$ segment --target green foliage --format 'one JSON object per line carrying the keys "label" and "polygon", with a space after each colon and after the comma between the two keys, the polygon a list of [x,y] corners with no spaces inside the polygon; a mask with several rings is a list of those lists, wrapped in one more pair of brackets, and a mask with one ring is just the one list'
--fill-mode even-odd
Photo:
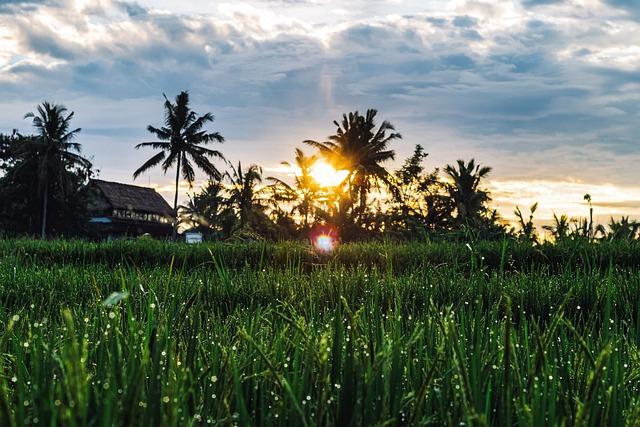
{"label": "green foliage", "polygon": [[298,242],[264,243],[253,238],[240,238],[247,243],[214,242],[198,245],[177,244],[150,239],[130,240],[116,240],[98,243],[79,240],[64,240],[38,241],[26,239],[0,240],[0,257],[23,256],[47,265],[70,264],[131,265],[153,267],[171,264],[179,268],[197,268],[211,266],[212,257],[231,269],[237,270],[248,266],[269,267],[296,265],[305,272],[327,264],[337,267],[354,268],[360,266],[382,270],[389,269],[402,274],[411,270],[439,266],[445,266],[465,271],[470,269],[520,271],[538,268],[554,271],[567,267],[578,269],[585,268],[607,269],[610,265],[621,268],[640,268],[640,241],[623,240],[591,244],[583,240],[565,240],[556,244],[546,243],[533,247],[528,243],[515,240],[493,241],[479,240],[470,244],[447,240],[405,244],[390,242],[349,243],[340,245],[329,259],[319,258],[306,243]]}
{"label": "green foliage", "polygon": [[553,224],[543,226],[544,229],[549,232],[552,238],[556,241],[560,241],[564,240],[568,238],[570,233],[570,222],[569,218],[566,214],[562,214],[559,216],[555,213],[553,213]]}
{"label": "green foliage", "polygon": [[84,186],[94,172],[90,161],[81,156],[81,144],[73,142],[80,129],[71,130],[71,123],[74,116],[73,112],[67,114],[67,110],[64,106],[51,104],[45,101],[37,107],[37,113],[29,113],[24,117],[32,120],[36,134],[27,136],[15,132],[10,136],[0,135],[0,171],[4,172],[0,180],[0,229],[8,233],[34,234],[39,233],[43,239],[47,235],[80,235],[86,227],[87,217],[88,192]]}
{"label": "green foliage", "polygon": [[421,145],[417,145],[412,156],[408,158],[400,169],[395,172],[391,195],[391,205],[385,224],[385,230],[390,233],[399,234],[406,239],[419,237],[424,239],[428,231],[440,231],[449,229],[454,225],[453,216],[455,208],[453,201],[447,194],[447,184],[440,179],[438,169],[426,174],[421,162],[428,156]]}
{"label": "green foliage", "polygon": [[228,204],[234,209],[238,216],[240,229],[252,229],[260,226],[265,215],[261,215],[265,207],[262,200],[259,198],[260,192],[259,186],[262,182],[262,168],[256,165],[251,165],[245,169],[243,169],[240,161],[236,167],[230,164],[230,170],[225,175],[231,185],[228,191]]}
{"label": "green foliage", "polygon": [[460,159],[455,166],[451,165],[447,165],[444,170],[445,173],[451,181],[448,187],[449,196],[455,205],[456,211],[456,221],[459,226],[465,225],[470,226],[479,226],[486,222],[487,217],[492,214],[486,205],[491,199],[488,191],[480,187],[482,180],[488,176],[492,169],[489,167],[477,165],[472,158],[468,163]]}
{"label": "green foliage", "polygon": [[611,217],[608,225],[608,229],[601,225],[596,228],[596,233],[599,233],[604,240],[633,240],[638,238],[638,234],[640,230],[640,223],[629,219],[629,216],[622,216],[619,221]]}
{"label": "green foliage", "polygon": [[191,197],[186,204],[179,207],[179,211],[180,223],[184,228],[200,232],[212,238],[227,238],[231,235],[236,223],[235,213],[232,208],[228,203],[223,182],[218,180],[209,180],[205,187],[198,193]]}
{"label": "green foliage", "polygon": [[217,132],[206,132],[205,125],[214,121],[214,116],[210,112],[199,117],[189,106],[189,92],[184,91],[177,95],[173,104],[164,94],[165,123],[163,127],[148,126],[147,130],[156,137],[158,141],[138,143],[135,148],[149,147],[161,151],[149,159],[133,173],[134,179],[157,165],[161,165],[163,172],[167,172],[170,167],[176,166],[174,206],[174,212],[176,219],[174,226],[174,238],[177,227],[178,203],[178,189],[181,176],[191,186],[195,179],[194,164],[211,178],[220,179],[222,175],[215,165],[211,163],[211,159],[225,159],[220,151],[210,149],[204,146],[213,142],[224,142],[223,136]]}
{"label": "green foliage", "polygon": [[538,243],[538,238],[535,226],[533,222],[533,218],[538,206],[537,202],[530,206],[530,211],[529,216],[526,220],[525,217],[519,206],[516,206],[514,213],[516,217],[519,229],[514,232],[515,236],[523,240],[528,241],[532,243]]}
{"label": "green foliage", "polygon": [[[90,259],[89,252],[104,256],[115,247],[74,242],[3,241],[0,262],[0,419],[3,425],[197,425],[201,424],[308,425],[632,425],[640,411],[640,305],[636,296],[640,290],[639,265],[623,268],[598,267],[597,256],[610,257],[614,246],[597,245],[580,266],[568,263],[549,270],[543,258],[531,259],[528,268],[501,271],[482,268],[483,247],[452,246],[450,250],[478,258],[475,266],[433,265],[416,260],[399,270],[393,261],[381,268],[376,264],[347,265],[335,262],[302,270],[304,248],[249,245],[212,246],[207,265],[192,266],[177,261],[195,247],[141,242],[118,243],[122,259]],[[371,255],[374,248],[380,259],[404,251],[418,257],[422,246],[348,245],[340,256]],[[135,265],[136,253],[144,250],[167,251],[154,261]],[[521,248],[515,243],[496,247],[505,263]],[[289,262],[274,264],[267,255],[275,250],[289,251]],[[257,257],[243,265],[227,263],[254,250]],[[51,265],[44,252],[68,259]],[[620,252],[638,249],[622,245]]]}

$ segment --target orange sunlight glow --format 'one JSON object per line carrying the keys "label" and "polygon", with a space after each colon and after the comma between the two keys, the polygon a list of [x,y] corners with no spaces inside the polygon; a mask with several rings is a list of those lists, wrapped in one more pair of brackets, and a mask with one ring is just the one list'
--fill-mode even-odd
{"label": "orange sunlight glow", "polygon": [[335,187],[343,183],[349,174],[349,170],[336,170],[334,167],[322,160],[318,160],[311,166],[310,173],[311,177],[322,187]]}

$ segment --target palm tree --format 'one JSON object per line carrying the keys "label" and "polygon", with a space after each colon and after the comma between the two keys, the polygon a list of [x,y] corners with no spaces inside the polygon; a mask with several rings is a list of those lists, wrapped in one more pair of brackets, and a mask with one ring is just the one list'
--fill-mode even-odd
{"label": "palm tree", "polygon": [[231,184],[229,191],[230,196],[228,200],[229,204],[237,209],[240,221],[240,229],[248,225],[254,213],[258,211],[262,211],[262,201],[258,199],[260,191],[257,187],[262,181],[262,169],[256,165],[250,165],[248,169],[243,171],[240,161],[238,163],[237,168],[230,165],[231,171],[225,174]]}
{"label": "palm tree", "polygon": [[558,217],[556,213],[553,213],[553,224],[543,226],[543,229],[548,230],[557,242],[564,239],[569,235],[570,229],[570,221],[569,217],[565,213]]}
{"label": "palm tree", "polygon": [[199,116],[189,108],[189,93],[184,91],[177,95],[173,104],[164,94],[165,102],[165,126],[158,128],[150,125],[147,129],[160,140],[155,142],[144,142],[139,144],[134,148],[149,147],[162,150],[157,154],[153,156],[134,172],[133,176],[135,180],[139,175],[161,163],[164,174],[176,163],[174,207],[174,213],[175,217],[173,229],[174,239],[177,231],[178,197],[180,174],[192,186],[195,179],[193,163],[214,179],[221,179],[221,172],[211,163],[210,158],[225,159],[220,151],[209,149],[203,146],[211,142],[223,142],[224,138],[217,132],[208,132],[203,129],[206,124],[214,121],[214,116],[210,113]]}
{"label": "palm tree", "polygon": [[461,224],[469,223],[474,224],[480,221],[481,215],[486,209],[485,204],[491,200],[488,191],[479,188],[481,181],[488,176],[492,169],[491,167],[482,167],[476,164],[474,158],[465,164],[464,160],[457,160],[457,167],[448,164],[443,171],[452,181],[449,187],[449,194],[456,206],[457,212],[457,221]]}
{"label": "palm tree", "polygon": [[[302,217],[304,229],[308,229],[310,218],[314,211],[315,203],[318,201],[321,191],[320,187],[311,175],[311,169],[318,157],[314,155],[308,156],[300,149],[296,147],[296,153],[294,165],[300,172],[295,174],[293,187],[279,178],[271,177],[266,178],[283,190],[280,195],[281,200],[287,202],[295,202],[292,212],[297,211]],[[284,166],[293,167],[289,162],[281,162]]]}
{"label": "palm tree", "polygon": [[360,115],[358,111],[343,115],[342,123],[334,120],[334,124],[337,128],[336,133],[328,137],[328,141],[320,142],[306,139],[304,143],[319,149],[320,153],[337,169],[345,169],[350,171],[347,181],[353,194],[359,201],[359,215],[361,218],[366,208],[367,196],[373,185],[379,187],[380,181],[390,187],[391,183],[390,174],[380,163],[395,159],[395,151],[388,149],[389,144],[394,140],[402,138],[400,134],[395,132],[394,126],[388,121],[383,121],[377,129],[375,121],[377,110],[368,109],[365,116]]}
{"label": "palm tree", "polygon": [[570,220],[571,228],[569,233],[569,237],[573,239],[586,239],[591,240],[591,232],[589,220],[585,218],[571,218]]}
{"label": "palm tree", "polygon": [[599,225],[596,230],[607,240],[631,240],[635,239],[640,229],[640,222],[629,220],[629,216],[622,216],[620,221],[616,221],[612,216],[608,225],[609,231],[602,225]]}
{"label": "palm tree", "polygon": [[525,220],[524,215],[519,206],[516,206],[514,213],[518,221],[519,229],[519,236],[525,240],[535,243],[537,242],[536,228],[533,222],[533,218],[536,211],[538,207],[538,203],[536,202],[530,206],[530,213],[528,219]]}
{"label": "palm tree", "polygon": [[593,213],[593,209],[592,200],[590,194],[588,194],[588,193],[584,195],[583,200],[584,200],[588,203],[589,207],[589,214],[588,233],[588,238],[591,239],[594,237],[594,232]]}
{"label": "palm tree", "polygon": [[190,196],[187,204],[179,206],[180,219],[180,223],[188,228],[195,229],[203,229],[210,232],[226,232],[230,209],[224,196],[225,189],[223,183],[218,180],[210,180],[200,193]]}
{"label": "palm tree", "polygon": [[77,168],[89,170],[91,166],[91,162],[81,156],[81,144],[72,141],[82,129],[70,130],[72,120],[74,116],[74,112],[64,115],[68,111],[64,106],[52,104],[46,101],[37,107],[37,114],[30,112],[25,115],[24,119],[32,119],[32,123],[37,131],[37,137],[31,140],[25,145],[23,154],[38,170],[38,186],[42,194],[41,238],[45,239],[46,235],[49,196],[51,188],[55,181],[61,179],[69,168]]}

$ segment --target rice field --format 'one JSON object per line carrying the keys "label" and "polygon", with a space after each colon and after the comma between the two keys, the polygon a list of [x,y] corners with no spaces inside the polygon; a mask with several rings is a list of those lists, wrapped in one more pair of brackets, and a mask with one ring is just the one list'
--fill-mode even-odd
{"label": "rice field", "polygon": [[319,259],[302,244],[223,244],[197,246],[141,241],[101,243],[58,241],[0,240],[0,425],[95,426],[126,425],[155,426],[238,425],[312,426],[319,425],[388,426],[401,425],[640,426],[640,252],[639,245],[631,243],[532,248],[512,242],[470,244],[452,243],[396,244],[386,243],[345,245],[333,256]]}

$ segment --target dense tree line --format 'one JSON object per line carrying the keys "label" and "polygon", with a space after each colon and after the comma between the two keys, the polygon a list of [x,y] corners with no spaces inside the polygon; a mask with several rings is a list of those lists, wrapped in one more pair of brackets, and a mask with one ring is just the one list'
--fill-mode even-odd
{"label": "dense tree line", "polygon": [[[540,239],[533,221],[538,204],[531,205],[528,216],[518,206],[515,211],[517,225],[509,226],[490,205],[491,196],[483,184],[492,169],[470,160],[459,160],[441,169],[427,170],[423,163],[428,154],[421,145],[416,145],[413,154],[395,171],[385,166],[396,157],[392,146],[403,138],[387,120],[378,124],[376,109],[344,114],[341,120],[334,122],[335,132],[322,141],[306,140],[302,143],[312,148],[312,154],[296,147],[293,162],[282,162],[293,172],[288,180],[264,176],[262,167],[231,162],[209,144],[224,142],[223,136],[206,128],[215,120],[211,112],[200,116],[190,108],[188,92],[182,92],[172,101],[165,96],[164,126],[147,126],[155,140],[142,142],[134,148],[150,148],[158,151],[134,172],[134,179],[156,166],[175,175],[174,213],[174,238],[177,230],[197,229],[212,239],[304,239],[316,224],[329,224],[338,229],[344,240],[376,239],[466,238],[500,239],[507,236],[534,243]],[[34,135],[0,135],[0,228],[7,234],[71,235],[81,234],[87,222],[87,206],[90,196],[85,183],[96,173],[90,161],[81,156],[81,145],[74,141],[80,130],[71,128],[72,115],[62,106],[45,102],[24,118],[31,120],[35,130]],[[543,228],[554,239],[636,239],[640,230],[640,224],[625,217],[606,226],[594,224],[590,195],[584,197],[590,207],[588,219],[571,219],[564,215],[554,215],[553,223]],[[179,206],[179,185],[182,180],[193,186],[197,168],[209,177],[208,183]],[[346,175],[333,185],[322,185],[314,174],[314,167],[321,161]],[[222,171],[214,161],[226,165]]]}
{"label": "dense tree line", "polygon": [[48,233],[56,235],[76,235],[81,234],[87,222],[87,207],[89,195],[85,184],[94,174],[92,163],[81,155],[81,145],[74,141],[81,129],[71,129],[71,122],[75,113],[68,113],[65,107],[45,102],[37,108],[37,113],[27,113],[24,118],[32,120],[36,133],[32,135],[22,135],[14,131],[12,135],[0,135],[0,170],[3,174],[0,180],[0,227],[5,233],[16,234],[38,234],[44,238]]}

